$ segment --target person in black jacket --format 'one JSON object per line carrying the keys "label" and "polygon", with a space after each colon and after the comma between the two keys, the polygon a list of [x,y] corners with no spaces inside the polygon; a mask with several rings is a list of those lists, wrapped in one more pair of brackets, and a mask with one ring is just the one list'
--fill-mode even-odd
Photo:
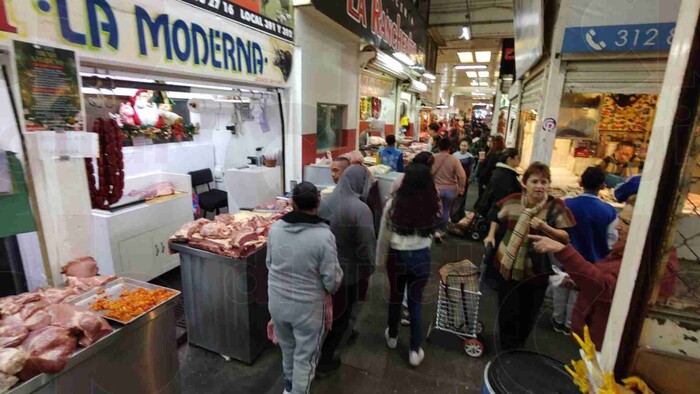
{"label": "person in black jacket", "polygon": [[489,183],[486,194],[484,197],[485,200],[480,211],[481,214],[490,216],[498,213],[497,203],[504,198],[512,194],[522,192],[522,186],[518,174],[515,169],[520,165],[521,158],[517,149],[509,148],[501,152]]}
{"label": "person in black jacket", "polygon": [[491,178],[498,162],[499,157],[504,148],[504,138],[500,135],[495,135],[490,137],[490,141],[488,153],[486,156],[485,160],[479,163],[477,171],[477,178],[479,185],[479,197],[481,197],[490,183]]}

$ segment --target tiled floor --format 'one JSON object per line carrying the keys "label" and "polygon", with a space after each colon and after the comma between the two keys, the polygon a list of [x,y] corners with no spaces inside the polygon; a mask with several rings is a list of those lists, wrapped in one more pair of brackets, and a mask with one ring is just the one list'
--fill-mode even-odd
{"label": "tiled floor", "polygon": [[[360,335],[356,343],[342,350],[342,368],[332,375],[313,382],[312,393],[478,393],[483,383],[484,366],[493,356],[493,331],[496,313],[496,294],[484,288],[480,316],[485,326],[483,339],[487,351],[481,358],[472,359],[463,352],[461,339],[451,334],[434,331],[429,342],[423,344],[427,358],[419,368],[410,368],[407,358],[409,329],[401,328],[398,347],[394,350],[387,349],[383,336],[387,313],[387,292],[386,273],[379,270],[371,279],[370,291],[358,325]],[[180,377],[183,393],[203,393],[280,394],[283,389],[281,354],[272,344],[251,367],[233,360],[228,362],[218,355],[203,349],[185,344],[179,350],[181,368]],[[433,263],[431,279],[425,293],[424,319],[423,326],[427,330],[429,322],[435,318],[437,294],[437,271],[442,264],[468,258],[478,264],[481,260],[482,248],[479,244],[449,238],[446,242],[433,248]],[[571,338],[556,333],[548,326],[552,308],[545,304],[536,328],[533,332],[527,347],[565,362],[577,357],[577,349]],[[179,287],[178,271],[160,278],[162,284]]]}

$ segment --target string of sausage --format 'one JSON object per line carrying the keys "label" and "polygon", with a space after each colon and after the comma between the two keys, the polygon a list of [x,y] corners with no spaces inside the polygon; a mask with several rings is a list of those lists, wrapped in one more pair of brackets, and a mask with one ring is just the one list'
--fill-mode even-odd
{"label": "string of sausage", "polygon": [[122,142],[125,138],[115,120],[111,119],[106,121],[100,117],[93,124],[93,132],[98,133],[100,153],[96,160],[98,168],[99,188],[96,185],[95,172],[93,166],[92,159],[86,157],[85,162],[88,179],[88,185],[91,197],[92,207],[96,209],[107,209],[113,204],[120,200],[123,194],[124,182],[124,169],[122,149]]}

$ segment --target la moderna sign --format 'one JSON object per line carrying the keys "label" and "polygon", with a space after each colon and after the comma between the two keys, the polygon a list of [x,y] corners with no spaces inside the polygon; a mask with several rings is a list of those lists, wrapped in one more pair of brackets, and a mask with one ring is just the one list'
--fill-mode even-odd
{"label": "la moderna sign", "polygon": [[40,44],[74,50],[83,58],[97,59],[101,63],[111,62],[118,65],[196,75],[202,75],[275,86],[284,86],[290,72],[275,65],[283,55],[288,63],[293,51],[292,43],[199,10],[176,0],[139,0],[135,1],[103,0],[0,0],[0,43],[9,46],[12,40],[19,39]]}

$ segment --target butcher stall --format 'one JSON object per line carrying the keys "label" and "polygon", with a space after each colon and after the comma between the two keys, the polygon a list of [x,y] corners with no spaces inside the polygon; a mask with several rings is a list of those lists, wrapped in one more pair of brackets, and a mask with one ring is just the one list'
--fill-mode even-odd
{"label": "butcher stall", "polygon": [[258,207],[258,211],[242,211],[234,215],[228,214],[218,215],[215,220],[199,219],[183,226],[170,240],[170,250],[179,253],[183,288],[183,298],[187,323],[188,342],[221,355],[227,360],[234,359],[251,365],[262,352],[267,344],[266,327],[270,317],[267,305],[267,281],[266,250],[267,236],[270,226],[291,209],[287,200],[280,199]]}
{"label": "butcher stall", "polygon": [[96,386],[105,392],[152,393],[179,393],[178,364],[175,330],[175,301],[180,292],[132,279],[98,275],[97,263],[89,256],[72,261],[62,268],[68,279],[65,287],[46,287],[18,295],[0,298],[0,393],[60,393],[85,394],[94,393]]}

